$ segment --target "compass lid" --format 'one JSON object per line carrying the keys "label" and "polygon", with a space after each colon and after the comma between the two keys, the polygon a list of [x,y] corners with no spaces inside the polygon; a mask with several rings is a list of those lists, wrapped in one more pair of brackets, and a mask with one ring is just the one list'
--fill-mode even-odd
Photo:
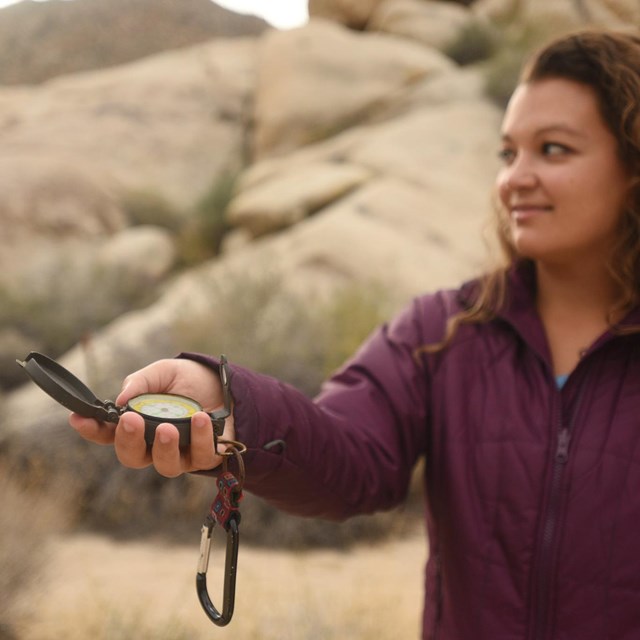
{"label": "compass lid", "polygon": [[118,414],[113,403],[106,403],[98,399],[89,388],[69,371],[54,360],[37,352],[30,352],[24,361],[17,361],[37,385],[51,397],[66,408],[85,417],[93,418],[102,421],[117,422]]}

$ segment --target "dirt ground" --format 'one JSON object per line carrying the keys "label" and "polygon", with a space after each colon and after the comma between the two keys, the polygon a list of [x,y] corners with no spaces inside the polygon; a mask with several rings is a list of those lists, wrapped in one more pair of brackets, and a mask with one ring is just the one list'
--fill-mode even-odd
{"label": "dirt ground", "polygon": [[[216,628],[208,621],[196,597],[195,580],[200,541],[195,535],[193,547],[178,547],[147,543],[117,543],[107,538],[90,535],[76,535],[57,538],[52,544],[47,576],[25,603],[33,613],[20,633],[21,640],[121,640],[136,639],[173,640],[209,638],[247,640],[392,640],[418,638],[423,594],[423,569],[427,552],[424,538],[416,533],[410,537],[371,546],[360,545],[346,552],[322,551],[296,552],[260,550],[245,546],[240,549],[235,616],[228,627]],[[212,600],[220,609],[224,547],[224,537],[215,537],[208,577]]]}

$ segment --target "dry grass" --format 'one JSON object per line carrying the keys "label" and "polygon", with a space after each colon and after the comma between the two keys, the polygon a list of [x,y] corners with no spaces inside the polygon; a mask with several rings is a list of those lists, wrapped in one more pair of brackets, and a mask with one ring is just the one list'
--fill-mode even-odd
{"label": "dry grass", "polygon": [[42,570],[51,533],[61,530],[61,524],[66,516],[62,501],[56,499],[53,492],[36,492],[17,484],[5,467],[0,464],[0,638],[12,638],[14,628],[28,611],[22,606],[21,597],[43,578]]}
{"label": "dry grass", "polygon": [[[101,537],[83,536],[58,540],[54,546],[49,580],[28,597],[38,616],[20,631],[21,640],[123,640],[136,639],[173,640],[209,638],[243,640],[388,640],[418,638],[422,603],[422,568],[427,553],[424,538],[420,535],[371,546],[361,545],[348,552],[322,551],[297,552],[258,550],[243,546],[240,551],[236,613],[228,628],[214,628],[200,608],[194,587],[198,550],[197,531],[193,547],[172,547],[141,543],[118,544]],[[222,565],[223,541],[216,537],[209,574],[210,591],[215,604],[221,604],[217,595],[222,580],[215,570]]]}

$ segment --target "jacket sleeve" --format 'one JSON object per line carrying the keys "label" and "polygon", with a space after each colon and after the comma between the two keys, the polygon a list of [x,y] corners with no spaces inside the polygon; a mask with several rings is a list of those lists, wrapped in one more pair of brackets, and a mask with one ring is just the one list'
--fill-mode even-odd
{"label": "jacket sleeve", "polygon": [[[405,498],[414,464],[426,447],[428,424],[428,373],[415,350],[424,344],[423,305],[417,301],[389,324],[382,326],[365,342],[352,359],[324,384],[320,393],[313,401],[286,383],[231,364],[230,386],[233,399],[236,437],[249,447],[245,457],[247,473],[245,487],[277,507],[293,514],[339,520],[357,514],[392,508]],[[217,362],[207,356],[192,354],[180,354],[217,368]]]}

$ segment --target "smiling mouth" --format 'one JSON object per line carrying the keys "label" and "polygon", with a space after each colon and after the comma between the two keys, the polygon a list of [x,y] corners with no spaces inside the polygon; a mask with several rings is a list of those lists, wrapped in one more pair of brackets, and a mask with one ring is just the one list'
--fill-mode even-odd
{"label": "smiling mouth", "polygon": [[520,205],[514,205],[510,207],[510,216],[516,220],[523,219],[552,211],[553,207],[549,205],[537,204],[524,204]]}

